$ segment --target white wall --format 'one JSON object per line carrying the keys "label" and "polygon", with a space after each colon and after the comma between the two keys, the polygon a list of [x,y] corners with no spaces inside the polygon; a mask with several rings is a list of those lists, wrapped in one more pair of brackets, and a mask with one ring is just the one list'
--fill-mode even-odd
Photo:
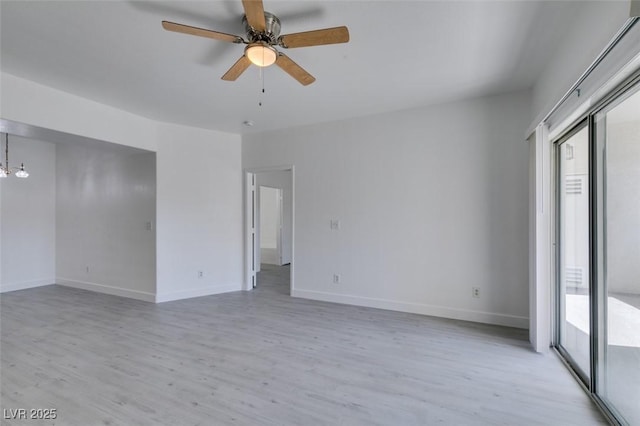
{"label": "white wall", "polygon": [[282,263],[287,264],[291,262],[292,258],[292,224],[293,220],[292,215],[293,209],[292,174],[292,170],[273,170],[275,171],[260,172],[256,174],[257,186],[264,185],[271,187],[282,189],[283,203],[282,246]]}
{"label": "white wall", "polygon": [[582,8],[581,12],[569,24],[569,29],[566,36],[562,40],[557,40],[555,52],[534,85],[532,92],[532,100],[531,123],[535,127],[587,69],[623,25],[629,17],[630,4],[628,0],[622,1],[585,1],[580,3]]}
{"label": "white wall", "polygon": [[3,72],[0,75],[0,84],[2,91],[0,97],[0,117],[5,119],[40,127],[153,151],[157,149],[157,123],[146,118],[83,98]]}
{"label": "white wall", "polygon": [[609,292],[619,292],[631,294],[640,294],[640,262],[638,261],[640,249],[640,121],[633,122],[607,123],[606,184],[607,282]]}
{"label": "white wall", "polygon": [[276,249],[277,247],[280,217],[280,190],[264,186],[260,186],[260,248],[269,248]]}
{"label": "white wall", "polygon": [[[163,301],[242,288],[242,265],[241,152],[240,136],[157,122],[17,77],[3,72],[1,76],[0,117],[28,125],[38,126],[109,142],[156,151],[157,155],[157,222],[156,226],[157,270],[156,301]],[[204,272],[203,278],[196,277],[199,270]]]}
{"label": "white wall", "polygon": [[56,261],[57,283],[102,292],[155,302],[156,260],[155,221],[156,197],[156,174],[155,153],[127,152],[121,149],[117,152],[87,146],[57,144]]}
{"label": "white wall", "polygon": [[[295,296],[370,306],[522,327],[528,327],[527,246],[527,146],[522,139],[529,116],[529,94],[523,92],[388,114],[247,136],[243,137],[243,168],[253,168],[292,164],[296,167]],[[340,220],[340,230],[330,230],[330,219]],[[472,298],[472,287],[481,287],[481,298]],[[341,274],[341,284],[332,284],[333,273]]]}
{"label": "white wall", "polygon": [[[158,143],[157,161],[158,173],[157,213],[158,233],[157,260],[158,264],[157,285],[157,301],[164,301],[242,289],[243,272],[241,143],[240,136],[173,125],[162,125]],[[203,273],[202,277],[197,276],[199,271]]]}
{"label": "white wall", "polygon": [[281,197],[282,189],[260,186],[259,191],[258,204],[257,202],[259,212],[257,228],[259,237],[257,242],[259,250],[258,262],[265,264],[282,265],[280,253],[281,227]]}
{"label": "white wall", "polygon": [[[12,176],[0,180],[0,246],[2,247],[0,265],[0,292],[51,284],[55,283],[55,201],[56,191],[55,184],[56,176],[55,163],[56,159],[55,145],[45,142],[22,138],[9,135],[10,152],[10,165],[18,167],[22,161],[30,175],[26,180]],[[4,165],[4,152],[5,136],[1,133],[2,161]]]}

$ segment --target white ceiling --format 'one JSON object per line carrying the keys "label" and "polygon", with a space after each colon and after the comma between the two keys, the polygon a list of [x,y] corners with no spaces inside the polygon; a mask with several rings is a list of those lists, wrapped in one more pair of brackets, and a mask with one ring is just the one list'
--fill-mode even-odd
{"label": "white ceiling", "polygon": [[[236,133],[261,131],[411,108],[458,99],[530,88],[554,51],[555,40],[562,37],[580,7],[580,2],[541,1],[455,2],[405,1],[264,1],[265,9],[281,17],[283,34],[342,25],[349,27],[351,41],[347,44],[290,49],[285,53],[317,78],[315,83],[305,88],[275,66],[264,71],[265,92],[262,96],[259,69],[251,66],[235,83],[219,79],[242,54],[243,46],[164,31],[160,21],[167,20],[244,36],[241,21],[243,13],[240,1],[1,1],[1,64],[3,71],[157,120]],[[252,128],[241,125],[246,119],[256,123]]]}

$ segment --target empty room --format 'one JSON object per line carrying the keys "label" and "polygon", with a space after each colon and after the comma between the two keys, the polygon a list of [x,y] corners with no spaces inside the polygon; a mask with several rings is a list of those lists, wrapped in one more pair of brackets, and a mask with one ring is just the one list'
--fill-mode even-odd
{"label": "empty room", "polygon": [[601,425],[640,425],[640,0],[516,1],[199,0],[27,1],[0,0],[0,417],[2,425]]}

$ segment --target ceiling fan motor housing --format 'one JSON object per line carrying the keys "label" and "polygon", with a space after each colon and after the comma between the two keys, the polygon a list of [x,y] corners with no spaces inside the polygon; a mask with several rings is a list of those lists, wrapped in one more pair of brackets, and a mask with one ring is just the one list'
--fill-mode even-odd
{"label": "ceiling fan motor housing", "polygon": [[247,21],[246,14],[243,18],[242,21],[246,31],[248,40],[251,43],[261,41],[272,45],[277,44],[281,29],[281,24],[279,18],[271,13],[264,11],[265,19],[265,32],[259,32],[249,25]]}

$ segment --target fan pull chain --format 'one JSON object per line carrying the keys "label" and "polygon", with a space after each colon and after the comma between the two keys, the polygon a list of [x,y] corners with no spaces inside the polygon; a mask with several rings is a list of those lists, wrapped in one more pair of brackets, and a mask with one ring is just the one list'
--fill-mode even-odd
{"label": "fan pull chain", "polygon": [[265,75],[263,67],[260,67],[260,77],[262,86],[261,93],[259,96],[259,100],[258,104],[261,108],[262,106],[262,99],[264,95],[265,91],[264,78]]}

